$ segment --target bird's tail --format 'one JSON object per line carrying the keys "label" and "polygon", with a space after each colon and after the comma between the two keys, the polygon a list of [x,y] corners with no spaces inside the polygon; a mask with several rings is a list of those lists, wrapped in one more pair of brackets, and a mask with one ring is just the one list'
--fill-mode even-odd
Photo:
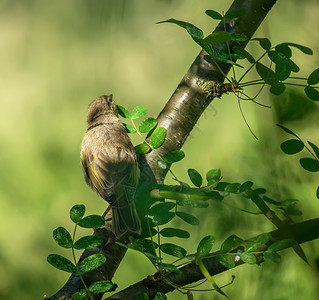
{"label": "bird's tail", "polygon": [[133,202],[129,204],[130,205],[119,207],[112,207],[112,229],[116,237],[119,238],[128,230],[139,234],[141,233],[141,223],[136,210],[135,203]]}

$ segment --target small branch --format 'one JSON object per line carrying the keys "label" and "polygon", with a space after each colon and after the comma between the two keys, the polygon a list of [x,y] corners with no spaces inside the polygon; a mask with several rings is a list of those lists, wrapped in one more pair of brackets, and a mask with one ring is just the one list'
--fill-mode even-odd
{"label": "small branch", "polygon": [[[157,292],[166,293],[174,291],[174,287],[167,282],[172,282],[174,286],[184,286],[198,281],[204,278],[198,266],[193,262],[179,269],[181,273],[174,272],[167,275],[164,280],[162,276],[158,272],[151,276],[149,276],[141,281],[107,298],[109,300],[121,299],[132,300],[140,293],[146,293],[152,300]],[[319,231],[316,229],[319,228],[319,218],[300,223],[296,223],[288,227],[293,237],[298,243],[308,242],[319,238]],[[213,257],[204,260],[207,269],[212,276],[223,272],[229,270],[218,262],[215,257],[220,252],[216,252],[209,254]],[[272,237],[271,241],[265,246],[255,251],[264,251],[272,244],[280,240],[281,238],[281,232],[277,230],[270,233]],[[234,262],[237,267],[245,263],[240,260]],[[242,251],[244,244],[231,252],[236,253],[241,249]],[[258,254],[258,262],[262,264],[263,260],[262,255]]]}

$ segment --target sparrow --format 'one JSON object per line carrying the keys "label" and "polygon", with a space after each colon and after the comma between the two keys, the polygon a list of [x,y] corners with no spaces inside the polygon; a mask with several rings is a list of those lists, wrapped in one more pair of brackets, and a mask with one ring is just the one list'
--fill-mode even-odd
{"label": "sparrow", "polygon": [[135,192],[138,184],[139,171],[136,153],[124,126],[118,117],[117,107],[112,99],[112,95],[102,95],[89,104],[87,115],[87,128],[82,141],[81,148],[81,162],[84,175],[87,184],[101,196],[104,200],[108,202],[112,210],[112,231],[118,239],[128,231],[141,234],[141,223],[137,213],[134,201]]}

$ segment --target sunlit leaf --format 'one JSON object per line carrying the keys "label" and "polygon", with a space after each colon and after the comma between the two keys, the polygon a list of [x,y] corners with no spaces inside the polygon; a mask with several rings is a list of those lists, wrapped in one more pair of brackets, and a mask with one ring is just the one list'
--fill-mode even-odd
{"label": "sunlit leaf", "polygon": [[235,267],[235,263],[232,256],[228,254],[222,253],[216,256],[217,261],[227,268],[229,269]]}
{"label": "sunlit leaf", "polygon": [[102,254],[94,254],[82,260],[79,264],[79,270],[82,272],[88,272],[96,269],[105,263],[106,259],[106,257]]}
{"label": "sunlit leaf", "polygon": [[239,255],[242,261],[249,264],[256,264],[257,262],[257,260],[254,254],[245,252],[241,253]]}
{"label": "sunlit leaf", "polygon": [[81,220],[84,215],[85,211],[85,205],[75,205],[71,208],[70,212],[70,216],[71,220],[75,223],[77,223]]}
{"label": "sunlit leaf", "polygon": [[309,76],[307,80],[308,84],[310,85],[314,85],[318,83],[319,83],[319,68],[318,68],[312,72]]}
{"label": "sunlit leaf", "polygon": [[187,252],[184,248],[181,247],[174,244],[169,243],[165,243],[160,245],[160,250],[165,253],[175,257],[182,258],[186,256]]}
{"label": "sunlit leaf", "polygon": [[215,237],[210,235],[204,237],[199,243],[197,247],[197,253],[202,257],[203,257],[209,254],[212,248],[215,241]]}
{"label": "sunlit leaf", "polygon": [[187,30],[187,31],[192,38],[197,42],[202,39],[203,39],[204,36],[202,30],[190,23],[174,19],[170,18],[172,19],[164,20],[166,21],[157,22],[157,24],[164,23],[172,23],[177,25]]}
{"label": "sunlit leaf", "polygon": [[212,10],[206,10],[205,13],[206,14],[212,18],[216,20],[222,20],[223,18],[223,17],[219,12]]}
{"label": "sunlit leaf", "polygon": [[306,170],[310,172],[318,172],[319,170],[319,161],[315,159],[308,157],[310,158],[301,158],[300,161],[301,166]]}
{"label": "sunlit leaf", "polygon": [[139,131],[142,133],[147,133],[153,129],[157,124],[157,119],[152,118],[148,118],[144,120],[143,120],[140,125],[139,127]]}
{"label": "sunlit leaf", "polygon": [[104,293],[113,289],[114,285],[111,281],[107,280],[102,280],[104,281],[97,281],[91,284],[88,289],[90,292],[98,294],[100,293]]}
{"label": "sunlit leaf", "polygon": [[271,235],[268,233],[264,233],[262,234],[257,236],[248,241],[245,247],[245,252],[249,252],[257,249],[264,245],[271,239]]}
{"label": "sunlit leaf", "polygon": [[123,106],[117,105],[117,110],[119,115],[125,118],[130,119],[131,117],[130,113],[126,110]]}
{"label": "sunlit leaf", "polygon": [[314,101],[319,101],[319,91],[316,89],[312,87],[308,86],[306,86],[305,89],[304,88],[306,94],[308,98]]}
{"label": "sunlit leaf", "polygon": [[104,226],[105,222],[105,220],[102,216],[96,215],[90,215],[86,217],[80,220],[81,221],[77,224],[80,226],[86,228],[98,228]]}
{"label": "sunlit leaf", "polygon": [[139,144],[135,146],[134,147],[136,154],[144,154],[148,153],[151,149],[148,145],[143,143],[144,144]]}
{"label": "sunlit leaf", "polygon": [[185,157],[185,153],[181,150],[173,150],[175,151],[168,152],[165,157],[165,161],[167,161],[169,163],[173,163],[177,162],[181,160]]}
{"label": "sunlit leaf", "polygon": [[220,248],[220,250],[222,253],[226,253],[231,251],[231,250],[235,249],[241,245],[244,241],[242,239],[235,235],[231,235],[223,242]]}
{"label": "sunlit leaf", "polygon": [[71,236],[69,232],[63,227],[57,227],[53,232],[53,237],[57,244],[62,247],[67,248],[71,248],[73,244]]}
{"label": "sunlit leaf", "polygon": [[157,127],[153,132],[150,138],[150,144],[155,148],[156,148],[160,147],[163,143],[165,139],[166,135],[166,129],[163,127]]}
{"label": "sunlit leaf", "polygon": [[50,254],[49,256],[48,254],[47,260],[51,265],[60,270],[70,273],[76,273],[77,270],[75,266],[71,261],[64,257],[60,255],[56,254]]}
{"label": "sunlit leaf", "polygon": [[304,146],[304,144],[302,141],[295,139],[291,139],[282,143],[281,146],[280,146],[283,152],[290,155],[293,154],[295,154],[303,150]]}
{"label": "sunlit leaf", "polygon": [[145,107],[141,106],[138,106],[134,108],[131,114],[131,118],[133,119],[137,119],[142,117],[147,114],[147,109]]}
{"label": "sunlit leaf", "polygon": [[102,244],[103,244],[103,240],[101,237],[92,235],[90,236],[85,236],[81,238],[74,243],[74,248],[77,249],[88,249],[96,247]]}
{"label": "sunlit leaf", "polygon": [[234,33],[232,34],[231,35],[231,40],[234,41],[238,41],[238,42],[242,41],[246,41],[248,39],[246,35],[241,33]]}
{"label": "sunlit leaf", "polygon": [[231,40],[232,36],[230,33],[223,31],[216,31],[218,32],[214,32],[206,37],[205,38],[204,40],[203,40],[205,44],[215,44],[224,43],[230,40]]}
{"label": "sunlit leaf", "polygon": [[137,132],[136,128],[131,125],[124,123],[123,124],[125,128],[127,133],[136,133]]}

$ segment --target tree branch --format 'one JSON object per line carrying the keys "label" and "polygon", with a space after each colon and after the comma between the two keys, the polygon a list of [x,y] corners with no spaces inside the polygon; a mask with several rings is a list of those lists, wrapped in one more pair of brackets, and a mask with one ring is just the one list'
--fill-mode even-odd
{"label": "tree branch", "polygon": [[[158,126],[166,127],[167,133],[163,146],[155,150],[164,158],[167,153],[181,148],[201,115],[213,99],[207,99],[202,88],[197,84],[198,80],[203,81],[210,81],[223,82],[224,78],[212,60],[206,52],[201,51],[158,117]],[[103,280],[111,279],[125,254],[125,249],[119,245],[115,244],[116,240],[109,229],[100,229],[94,233],[104,236],[105,242],[103,246],[84,251],[80,261],[92,254],[97,253],[103,253],[107,258],[106,263],[99,269],[83,274],[88,285],[98,279]],[[241,7],[245,9],[246,13],[243,17],[231,20],[227,24],[227,31],[233,32],[243,33],[250,39],[274,4],[277,0],[235,0],[229,9]],[[159,169],[157,162],[158,158],[154,151],[139,158],[139,164],[141,172],[141,176],[137,194],[137,206],[140,214],[144,216],[145,207],[152,185],[157,182],[162,183],[168,170]],[[47,299],[71,299],[71,294],[83,288],[78,275],[72,275],[63,288],[54,295]],[[220,67],[226,75],[230,69],[230,65],[221,63]],[[213,46],[215,53],[217,53],[226,47],[219,44]],[[224,29],[224,24],[220,23],[214,31],[219,31]],[[101,299],[102,295],[96,295],[93,299]],[[248,41],[239,43],[244,47]],[[125,243],[127,236],[120,240]]]}
{"label": "tree branch", "polygon": [[[136,296],[141,293],[146,293],[152,300],[157,292],[166,293],[176,290],[174,286],[181,287],[198,281],[205,278],[195,262],[194,262],[180,268],[181,273],[173,272],[165,276],[165,280],[158,272],[127,288],[107,298],[108,300],[123,299],[135,299]],[[319,218],[314,219],[299,223],[295,223],[289,227],[295,240],[299,243],[309,242],[310,241],[319,238],[319,231],[316,229],[319,228]],[[219,251],[210,254],[211,257],[204,260],[207,269],[212,276],[223,272],[229,270],[218,262],[219,261],[215,258]],[[279,230],[277,230],[270,233],[272,237],[271,241],[267,243],[267,245],[255,251],[265,251],[272,244],[281,239],[281,234]],[[231,252],[236,253],[243,250],[244,244]],[[244,264],[243,260],[234,261],[236,267],[240,265]],[[258,255],[258,262],[262,264],[263,260],[262,255]]]}

